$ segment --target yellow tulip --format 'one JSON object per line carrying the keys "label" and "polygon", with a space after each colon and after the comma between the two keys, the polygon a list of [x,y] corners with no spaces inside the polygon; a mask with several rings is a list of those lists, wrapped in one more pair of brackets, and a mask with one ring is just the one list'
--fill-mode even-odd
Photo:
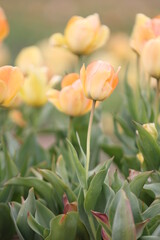
{"label": "yellow tulip", "polygon": [[35,71],[31,71],[25,79],[24,85],[21,91],[21,97],[23,101],[27,104],[31,106],[35,106],[36,107],[44,105],[47,101],[46,93],[48,89],[47,77],[45,72],[42,71],[42,68],[41,70]]}
{"label": "yellow tulip", "polygon": [[22,87],[24,80],[23,74],[21,72],[17,67],[7,66],[3,66],[5,67],[0,67],[0,106],[7,107],[9,107],[12,103],[14,99],[20,90],[21,86]]}
{"label": "yellow tulip", "polygon": [[157,78],[155,79],[160,79],[160,38],[155,38],[157,39],[152,39],[147,42],[143,49],[142,54],[142,63],[145,71],[152,77]]}
{"label": "yellow tulip", "polygon": [[94,14],[84,18],[79,16],[75,16],[71,18],[67,24],[67,25],[64,32],[64,37],[62,34],[58,33],[52,35],[50,40],[51,44],[58,46],[62,45],[69,48],[72,52],[79,55],[83,54],[85,55],[89,54],[99,48],[103,46],[106,42],[109,36],[109,28],[106,26],[101,24],[98,14]]}
{"label": "yellow tulip", "polygon": [[0,41],[1,41],[8,35],[9,31],[9,26],[4,12],[2,8],[0,8]]}
{"label": "yellow tulip", "polygon": [[47,94],[48,96],[48,100],[60,111],[70,116],[80,116],[86,113],[90,110],[92,105],[92,101],[86,98],[84,94],[81,82],[79,78],[79,74],[71,73],[64,77],[62,81],[62,87],[61,91],[60,91],[53,89],[49,90]]}
{"label": "yellow tulip", "polygon": [[95,61],[88,65],[86,70],[84,64],[82,67],[80,73],[80,78],[83,86],[84,92],[87,98],[97,101],[102,101],[108,97],[109,97],[117,85],[118,83],[118,76],[117,76],[120,69],[120,67],[116,73],[115,72],[113,68],[109,63],[102,61]]}
{"label": "yellow tulip", "polygon": [[21,50],[16,59],[16,65],[21,68],[24,73],[29,73],[27,72],[35,68],[39,68],[43,66],[43,58],[41,52],[39,48],[35,46],[29,46],[31,47],[27,47]]}
{"label": "yellow tulip", "polygon": [[133,50],[134,50],[139,54],[141,54],[141,52],[146,42],[149,40],[157,37],[160,36],[160,20],[159,16],[152,19],[151,19],[143,14],[137,14],[136,19],[135,26],[134,24],[133,32],[131,38],[130,44]]}

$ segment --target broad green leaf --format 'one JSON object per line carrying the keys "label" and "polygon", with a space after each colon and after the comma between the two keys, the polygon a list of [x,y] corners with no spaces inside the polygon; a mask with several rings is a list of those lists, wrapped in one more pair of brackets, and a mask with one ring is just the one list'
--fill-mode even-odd
{"label": "broad green leaf", "polygon": [[149,221],[149,219],[146,219],[146,220],[140,223],[138,223],[134,226],[136,226],[136,233],[137,239],[141,237],[142,234],[145,227]]}
{"label": "broad green leaf", "polygon": [[140,238],[142,239],[140,240],[160,240],[160,237],[156,236],[144,236]]}
{"label": "broad green leaf", "polygon": [[10,215],[10,212],[8,207],[7,204],[1,203],[0,204],[0,239],[7,240],[8,240],[12,239],[14,232],[14,225],[12,219]]}
{"label": "broad green leaf", "polygon": [[57,216],[51,221],[50,226],[50,232],[49,236],[44,240],[63,240],[67,239],[71,240],[75,240],[75,239],[77,228],[78,214],[75,212],[70,212],[66,214],[62,214]]}
{"label": "broad green leaf", "polygon": [[149,217],[149,219],[158,216],[156,215],[160,215],[160,202],[156,203],[153,202],[146,210],[146,211],[142,213],[142,215],[144,219],[148,219]]}
{"label": "broad green leaf", "polygon": [[160,147],[156,141],[140,124],[135,122],[135,124],[139,134],[138,133],[138,137],[137,141],[140,152],[143,154],[146,165],[149,170],[158,169],[159,169],[160,163]]}
{"label": "broad green leaf", "polygon": [[30,190],[27,199],[22,204],[21,208],[18,214],[16,224],[17,222],[17,226],[22,235],[23,235],[24,239],[28,239],[32,240],[34,236],[34,233],[30,228],[27,223],[27,219],[28,215],[29,212],[33,214],[35,213],[35,200],[33,188],[31,189]]}
{"label": "broad green leaf", "polygon": [[[43,234],[45,233],[46,235],[46,229],[36,221],[36,219],[31,215],[33,214],[28,213],[28,217],[27,220],[28,224],[32,230],[38,234],[43,237],[45,237],[47,236]],[[49,231],[48,229],[48,233],[49,235]]]}
{"label": "broad green leaf", "polygon": [[55,191],[50,184],[37,178],[33,177],[15,177],[17,178],[13,178],[6,183],[8,185],[19,185],[27,187],[33,187],[38,194],[45,199],[50,208],[56,213],[57,211],[57,205],[56,207],[54,196],[55,198]]}
{"label": "broad green leaf", "polygon": [[66,164],[62,155],[61,154],[57,160],[56,165],[56,171],[58,175],[62,178],[63,182],[65,182],[68,186],[70,185],[68,177],[67,169],[66,168]]}
{"label": "broad green leaf", "polygon": [[102,170],[99,171],[92,179],[87,192],[86,195],[84,203],[85,210],[88,212],[90,212],[90,210],[95,210],[96,203],[99,196],[102,190],[102,187],[104,182],[110,165],[112,161],[112,159],[110,159],[110,161],[109,159],[103,168],[102,166]]}
{"label": "broad green leaf", "polygon": [[86,188],[86,180],[85,169],[82,165],[79,159],[78,160],[78,156],[77,153],[75,149],[69,140],[67,140],[70,151],[72,155],[72,162],[74,163],[75,169],[79,182],[83,188]]}
{"label": "broad green leaf", "polygon": [[131,181],[130,186],[130,190],[138,197],[139,197],[144,185],[146,182],[148,178],[152,172],[152,171],[148,172],[144,172],[139,174]]}
{"label": "broad green leaf", "polygon": [[38,200],[36,202],[36,209],[35,218],[38,223],[44,227],[49,229],[49,227],[51,219],[53,219],[55,216],[52,211],[51,211],[44,205]]}
{"label": "broad green leaf", "polygon": [[70,202],[75,201],[76,199],[76,197],[73,191],[62,181],[60,177],[59,177],[53,172],[49,170],[43,169],[41,169],[39,170],[43,177],[49,182],[50,182],[55,189],[57,193],[57,194],[59,197],[60,202],[62,198],[64,193],[66,193]]}
{"label": "broad green leaf", "polygon": [[118,192],[119,190],[122,186],[122,181],[119,176],[118,173],[118,172],[119,171],[115,170],[112,182],[111,187],[113,189],[116,194],[117,190]]}
{"label": "broad green leaf", "polygon": [[122,190],[120,190],[120,196],[118,205],[115,213],[112,230],[112,240],[121,240],[119,239],[128,240],[136,240],[136,231],[133,217],[131,208],[130,203],[124,191]]}
{"label": "broad green leaf", "polygon": [[149,190],[153,192],[156,198],[159,198],[160,196],[160,183],[152,183],[150,184],[146,184],[144,185],[144,189],[145,189]]}
{"label": "broad green leaf", "polygon": [[10,210],[11,214],[11,216],[13,220],[16,231],[18,236],[20,240],[25,240],[20,231],[18,227],[16,222],[19,210],[20,210],[21,205],[16,203],[17,202],[12,202],[14,203],[9,204],[11,212]]}

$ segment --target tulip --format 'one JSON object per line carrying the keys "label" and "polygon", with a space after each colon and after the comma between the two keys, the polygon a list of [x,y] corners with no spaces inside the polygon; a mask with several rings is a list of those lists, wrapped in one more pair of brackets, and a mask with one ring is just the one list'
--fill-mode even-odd
{"label": "tulip", "polygon": [[109,97],[117,85],[118,83],[118,76],[117,76],[120,69],[119,67],[118,70],[115,74],[115,72],[113,68],[109,63],[102,61],[95,61],[88,65],[86,69],[84,65],[82,67],[80,73],[80,77],[83,87],[84,92],[87,98],[97,101],[102,101],[108,97]]}
{"label": "tulip", "polygon": [[152,39],[147,42],[143,49],[142,54],[142,63],[145,71],[152,77],[157,78],[155,79],[160,79],[160,38],[156,38],[158,39]]}
{"label": "tulip", "polygon": [[136,20],[131,38],[131,40],[130,44],[133,50],[134,50],[139,54],[141,54],[143,48],[147,41],[148,41],[151,39],[156,38],[160,36],[160,18],[159,16],[152,19],[151,19],[143,14],[137,14],[136,19]]}
{"label": "tulip", "polygon": [[20,90],[21,86],[22,88],[23,82],[24,80],[23,75],[19,69],[20,68],[9,66],[5,66],[0,68],[0,94],[0,106],[7,107],[9,107],[12,103],[14,99]]}
{"label": "tulip", "polygon": [[58,46],[63,46],[67,47],[74,53],[78,55],[84,54],[85,55],[89,54],[99,48],[103,46],[106,42],[109,36],[109,28],[106,26],[101,24],[98,14],[94,14],[85,18],[78,16],[73,16],[69,21],[65,29],[64,36],[62,34],[58,33],[52,35],[50,39],[51,44]]}
{"label": "tulip", "polygon": [[8,35],[9,29],[8,23],[4,12],[2,8],[0,8],[0,41],[1,41]]}
{"label": "tulip", "polygon": [[81,82],[79,78],[79,74],[72,73],[65,76],[61,83],[62,87],[61,91],[56,90],[54,89],[50,89],[47,94],[48,98],[48,99],[57,109],[66,114],[70,116],[80,116],[86,113],[91,109],[92,101],[86,98],[83,92],[83,90]]}
{"label": "tulip", "polygon": [[48,91],[48,87],[49,83],[48,84],[47,79],[46,72],[42,70],[44,69],[41,69],[37,70],[32,70],[25,79],[24,85],[21,91],[21,97],[24,102],[29,105],[35,107],[39,107],[43,105],[47,102],[46,92]]}
{"label": "tulip", "polygon": [[20,127],[22,127],[22,128],[26,126],[26,121],[25,121],[21,112],[17,110],[12,110],[9,115],[11,120],[13,121],[11,122],[13,122]]}
{"label": "tulip", "polygon": [[24,73],[29,73],[27,72],[35,68],[39,68],[43,66],[43,58],[41,52],[39,48],[35,46],[29,46],[31,47],[27,47],[21,50],[16,59],[16,65],[21,68]]}

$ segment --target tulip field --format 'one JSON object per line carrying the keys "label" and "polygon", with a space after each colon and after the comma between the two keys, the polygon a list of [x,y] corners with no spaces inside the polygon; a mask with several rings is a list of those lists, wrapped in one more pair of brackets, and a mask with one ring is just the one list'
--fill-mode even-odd
{"label": "tulip field", "polygon": [[22,48],[18,53],[12,63],[8,60],[9,50],[4,42],[12,31],[5,8],[0,7],[0,173],[0,240],[137,240],[160,240],[160,16],[151,17],[141,13],[136,14],[130,37],[125,33],[112,33],[110,27],[103,24],[100,14],[94,13],[87,16],[72,15],[62,30],[53,32],[45,39],[39,39],[38,43]]}

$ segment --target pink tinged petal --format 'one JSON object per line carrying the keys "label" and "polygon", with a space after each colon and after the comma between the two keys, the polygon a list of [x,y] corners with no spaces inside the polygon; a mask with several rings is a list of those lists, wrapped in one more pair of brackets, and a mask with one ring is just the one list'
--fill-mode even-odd
{"label": "pink tinged petal", "polygon": [[101,232],[102,238],[104,240],[111,240],[111,239],[106,232],[102,226],[102,228]]}
{"label": "pink tinged petal", "polygon": [[83,89],[86,96],[88,97],[88,94],[86,90],[86,71],[84,63],[80,71],[80,79],[82,83]]}
{"label": "pink tinged petal", "polygon": [[101,24],[100,21],[99,16],[96,12],[95,14],[88,16],[86,19],[90,24],[95,32],[98,30],[99,30]]}
{"label": "pink tinged petal", "polygon": [[109,226],[109,220],[107,215],[99,212],[93,211],[91,211],[94,216],[98,219],[103,222],[107,225]]}

